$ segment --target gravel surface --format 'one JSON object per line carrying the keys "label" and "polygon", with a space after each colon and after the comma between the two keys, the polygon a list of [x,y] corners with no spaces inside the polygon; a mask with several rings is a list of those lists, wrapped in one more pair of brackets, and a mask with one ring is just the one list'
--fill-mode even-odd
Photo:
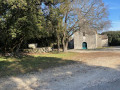
{"label": "gravel surface", "polygon": [[[100,84],[109,83],[120,79],[120,53],[116,52],[118,53],[111,54],[114,56],[112,56],[108,54],[110,52],[106,52],[108,53],[103,55],[96,54],[99,56],[95,57],[86,57],[89,59],[84,60],[80,59],[81,63],[59,67],[51,69],[48,69],[41,72],[35,72],[23,75],[21,75],[14,77],[0,78],[0,90],[92,90],[92,89],[89,88],[94,87],[100,85]],[[98,89],[93,89],[93,90],[97,90]],[[95,54],[94,52],[93,56]],[[91,53],[90,55],[92,55]]]}
{"label": "gravel surface", "polygon": [[94,86],[84,89],[85,90],[120,90],[120,79],[107,83],[104,83]]}

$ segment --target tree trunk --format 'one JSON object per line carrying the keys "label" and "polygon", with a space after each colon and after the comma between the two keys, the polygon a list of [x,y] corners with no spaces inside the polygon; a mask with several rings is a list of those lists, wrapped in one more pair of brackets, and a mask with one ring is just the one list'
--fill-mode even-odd
{"label": "tree trunk", "polygon": [[19,51],[22,43],[23,41],[23,37],[20,41],[20,42],[17,46],[15,54],[18,56],[19,55]]}
{"label": "tree trunk", "polygon": [[62,41],[63,45],[63,52],[67,52],[68,48],[68,40],[64,40],[64,37]]}
{"label": "tree trunk", "polygon": [[64,48],[64,52],[67,52],[68,48],[68,42],[66,42]]}
{"label": "tree trunk", "polygon": [[57,37],[57,49],[59,54],[60,50],[60,40],[58,39],[60,39],[58,35]]}
{"label": "tree trunk", "polygon": [[5,44],[3,48],[3,55],[5,56],[7,52],[7,48],[8,50],[7,45],[7,40],[5,40]]}

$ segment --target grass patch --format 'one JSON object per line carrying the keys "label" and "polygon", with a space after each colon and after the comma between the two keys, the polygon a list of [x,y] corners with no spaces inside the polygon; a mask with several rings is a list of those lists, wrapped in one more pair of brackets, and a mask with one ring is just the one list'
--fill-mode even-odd
{"label": "grass patch", "polygon": [[99,47],[97,48],[95,49],[105,49],[114,48],[112,47]]}
{"label": "grass patch", "polygon": [[12,75],[13,76],[20,74],[23,74],[36,71],[41,71],[45,69],[56,67],[69,64],[75,63],[75,61],[71,60],[70,59],[76,55],[78,54],[76,53],[64,53],[54,54],[50,53],[48,54],[32,55],[24,56],[21,58],[16,58],[4,57],[0,57],[0,77],[8,76]]}

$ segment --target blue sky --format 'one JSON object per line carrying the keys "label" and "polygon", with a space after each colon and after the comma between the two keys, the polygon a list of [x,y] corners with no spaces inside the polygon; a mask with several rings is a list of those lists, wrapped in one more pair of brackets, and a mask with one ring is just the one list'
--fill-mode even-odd
{"label": "blue sky", "polygon": [[120,0],[103,0],[106,5],[108,6],[109,12],[109,18],[111,21],[111,28],[108,30],[113,31],[118,31],[119,30],[120,32]]}

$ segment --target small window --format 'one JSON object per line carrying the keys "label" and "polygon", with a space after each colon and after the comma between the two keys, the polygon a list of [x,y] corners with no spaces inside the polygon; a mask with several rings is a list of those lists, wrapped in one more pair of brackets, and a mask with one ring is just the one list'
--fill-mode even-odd
{"label": "small window", "polygon": [[85,36],[85,32],[83,32],[83,36]]}

